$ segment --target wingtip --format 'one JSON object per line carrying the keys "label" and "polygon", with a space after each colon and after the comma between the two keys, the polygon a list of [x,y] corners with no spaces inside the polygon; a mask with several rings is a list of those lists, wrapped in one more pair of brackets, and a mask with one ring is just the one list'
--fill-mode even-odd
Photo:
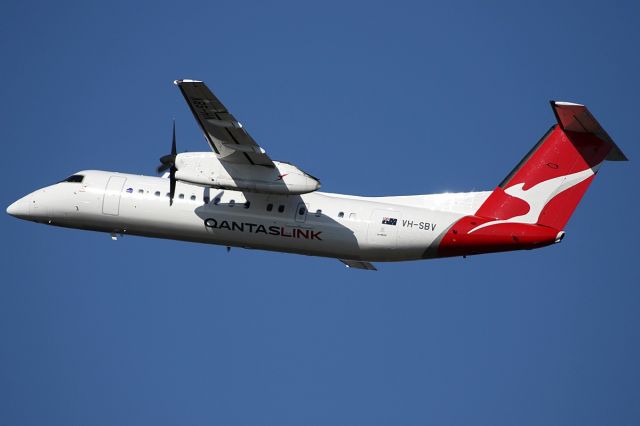
{"label": "wingtip", "polygon": [[179,80],[174,80],[174,84],[176,85],[180,85],[182,83],[201,83],[203,82],[199,80],[187,79],[183,79]]}

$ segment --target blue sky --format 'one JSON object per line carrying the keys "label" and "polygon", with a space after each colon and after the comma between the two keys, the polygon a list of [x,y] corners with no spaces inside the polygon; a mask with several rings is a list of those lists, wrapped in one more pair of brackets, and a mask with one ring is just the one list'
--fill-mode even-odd
{"label": "blue sky", "polygon": [[150,174],[170,145],[171,119],[177,119],[179,150],[203,151],[208,148],[172,80],[179,78],[204,79],[274,159],[290,160],[322,180],[323,190],[366,195],[408,194],[492,189],[554,122],[548,99],[585,102],[632,162],[605,164],[571,220],[562,244],[537,251],[382,265],[377,273],[346,270],[334,260],[237,249],[130,237],[112,243],[108,235],[35,225],[3,215],[0,220],[3,242],[0,293],[0,425],[136,425],[213,424],[238,425],[402,424],[481,425],[640,424],[640,303],[637,218],[638,134],[640,11],[633,2],[538,2],[519,5],[512,2],[315,2],[147,2],[6,2],[0,15],[0,132],[3,150],[2,205],[78,170],[91,168]]}

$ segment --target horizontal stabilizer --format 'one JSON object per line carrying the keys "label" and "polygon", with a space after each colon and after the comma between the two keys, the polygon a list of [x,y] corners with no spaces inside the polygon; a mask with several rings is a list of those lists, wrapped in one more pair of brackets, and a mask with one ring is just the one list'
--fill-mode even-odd
{"label": "horizontal stabilizer", "polygon": [[345,264],[347,268],[351,268],[369,270],[377,270],[377,268],[372,264],[368,262],[352,260],[339,259],[341,262]]}
{"label": "horizontal stabilizer", "polygon": [[601,140],[610,143],[612,147],[610,152],[606,159],[612,161],[628,161],[626,157],[598,122],[584,105],[568,102],[550,101],[551,105],[558,122],[563,131],[592,134]]}

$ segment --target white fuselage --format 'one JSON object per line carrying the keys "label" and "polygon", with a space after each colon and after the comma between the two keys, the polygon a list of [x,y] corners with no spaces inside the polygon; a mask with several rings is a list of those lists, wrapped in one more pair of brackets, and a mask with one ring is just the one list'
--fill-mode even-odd
{"label": "white fuselage", "polygon": [[476,211],[490,193],[484,192],[388,197],[362,197],[316,192],[298,195],[275,195],[214,189],[178,181],[173,206],[168,203],[169,181],[164,178],[100,171],[82,171],[84,178],[81,183],[63,182],[35,191],[12,205],[12,214],[30,220],[60,226],[127,235],[127,234],[337,258],[368,261],[392,261],[422,259],[436,256],[435,249],[442,235],[460,218]]}

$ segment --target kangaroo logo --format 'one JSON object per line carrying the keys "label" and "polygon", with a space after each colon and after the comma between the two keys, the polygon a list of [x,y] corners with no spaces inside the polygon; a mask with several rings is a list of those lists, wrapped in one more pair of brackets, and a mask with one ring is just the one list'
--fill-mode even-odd
{"label": "kangaroo logo", "polygon": [[523,190],[525,183],[520,183],[512,186],[506,189],[505,193],[516,198],[520,199],[529,205],[529,211],[525,214],[506,219],[490,221],[475,227],[468,232],[468,235],[480,229],[497,224],[510,223],[533,224],[537,223],[541,212],[549,201],[559,194],[577,185],[595,174],[602,163],[591,168],[571,174],[554,178],[541,182],[526,190]]}

